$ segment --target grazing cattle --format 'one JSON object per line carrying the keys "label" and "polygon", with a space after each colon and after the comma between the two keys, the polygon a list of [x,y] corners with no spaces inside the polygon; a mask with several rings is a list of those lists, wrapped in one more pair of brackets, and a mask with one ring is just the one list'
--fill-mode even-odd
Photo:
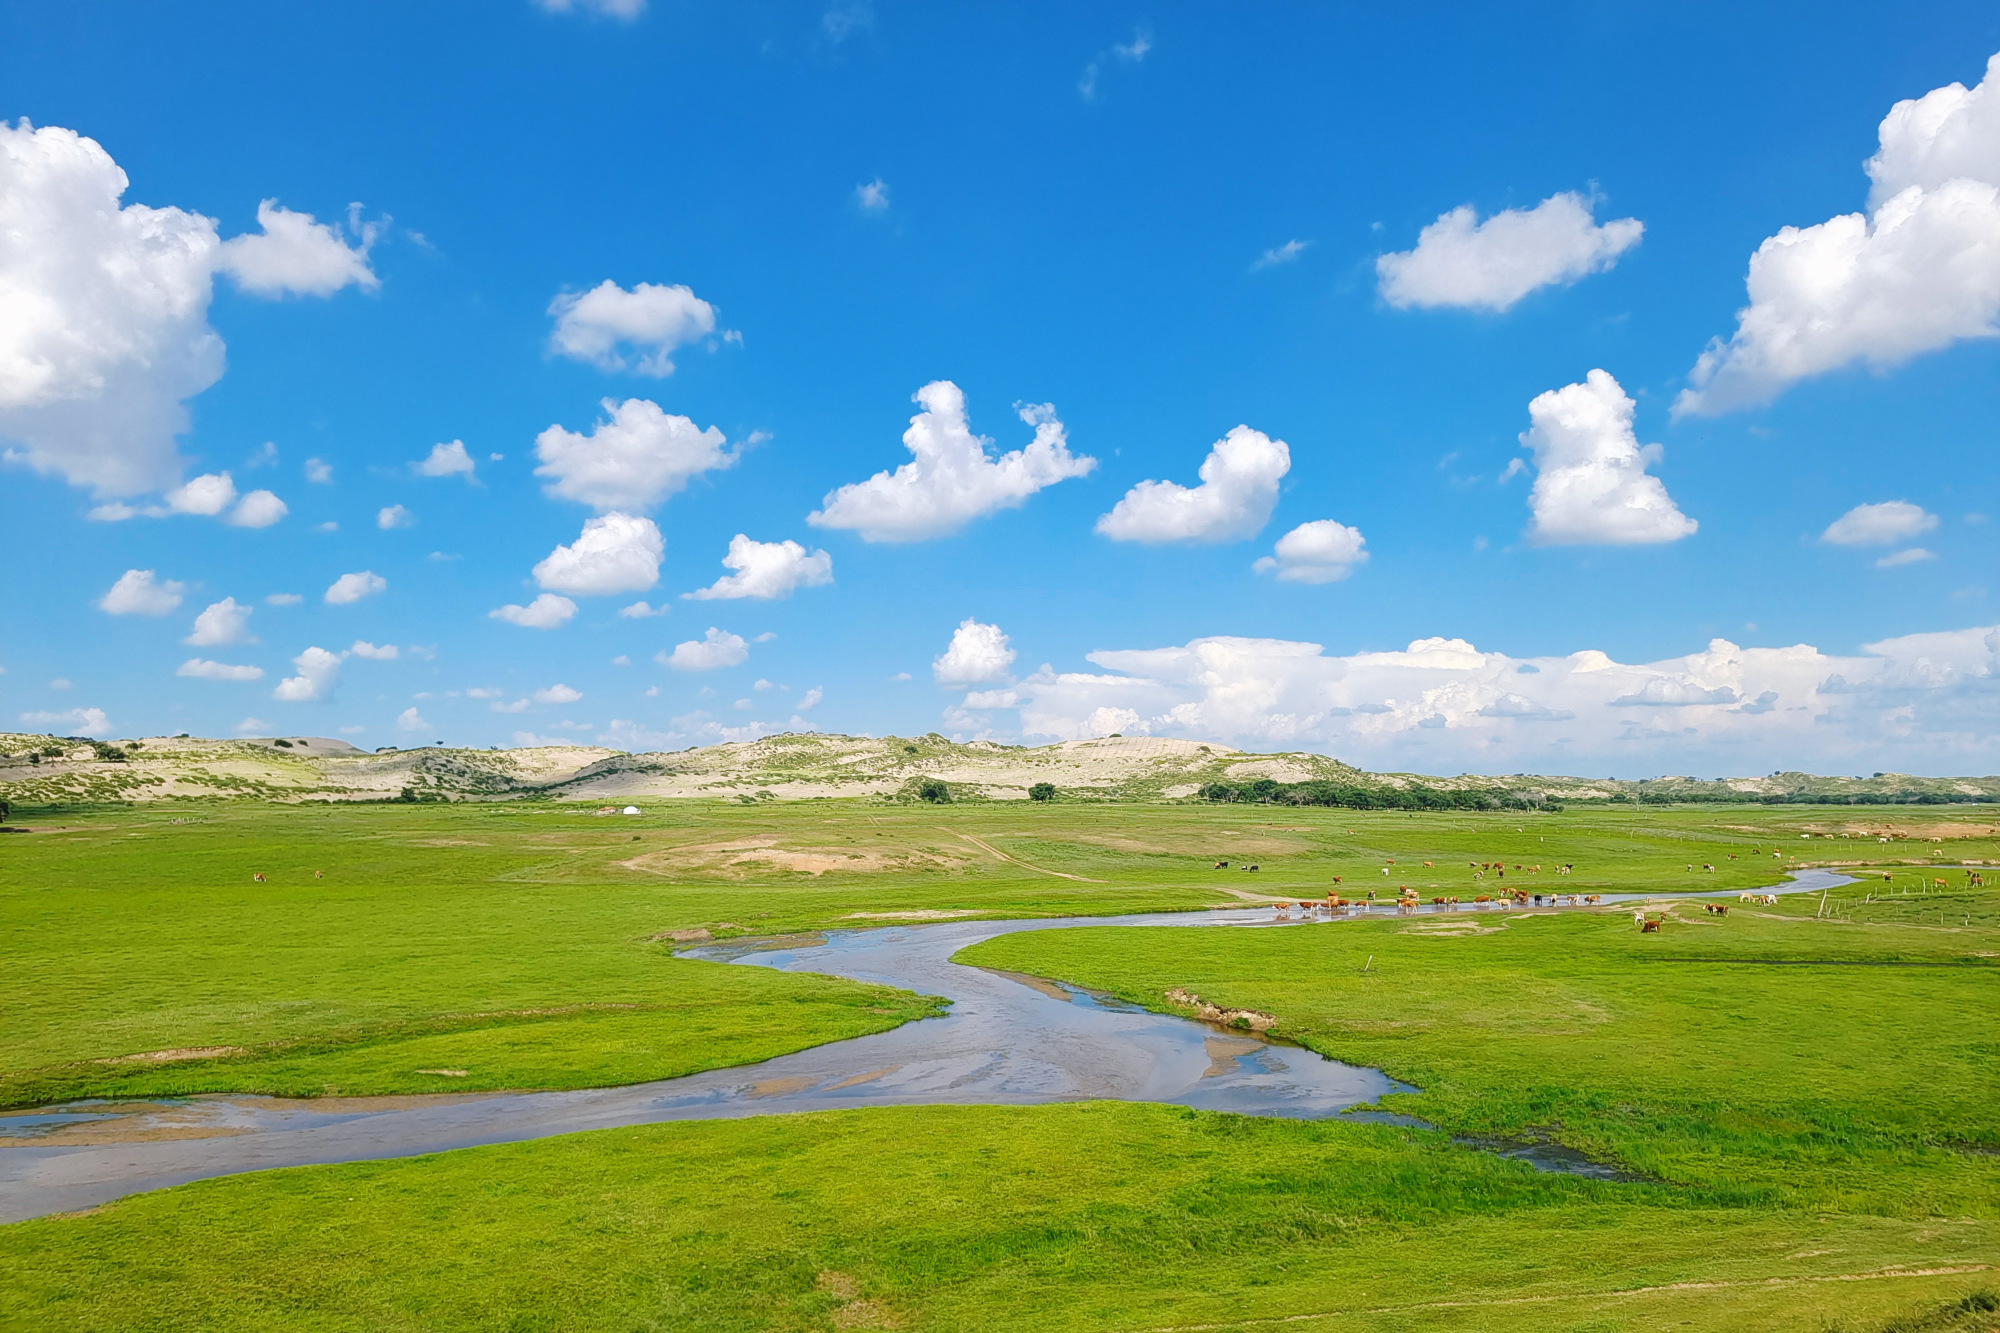
{"label": "grazing cattle", "polygon": [[1727,904],[1721,904],[1707,903],[1703,906],[1708,913],[1719,915],[1726,915],[1728,911]]}
{"label": "grazing cattle", "polygon": [[1215,862],[1213,869],[1217,869],[1228,868],[1229,862],[1225,860],[1219,860]]}
{"label": "grazing cattle", "polygon": [[1392,866],[1396,864],[1395,858],[1387,858],[1386,864]]}
{"label": "grazing cattle", "polygon": [[323,874],[320,870],[315,870],[314,875],[316,880],[323,878]]}
{"label": "grazing cattle", "polygon": [[261,872],[255,872],[253,875],[253,882],[260,883],[267,883],[265,874]]}
{"label": "grazing cattle", "polygon": [[1474,899],[1475,903],[1483,904],[1491,901],[1490,897],[1486,895],[1479,895]]}
{"label": "grazing cattle", "polygon": [[1381,868],[1380,872],[1382,876],[1387,877],[1390,872],[1386,866]]}
{"label": "grazing cattle", "polygon": [[1427,860],[1422,862],[1422,868],[1433,868],[1433,862]]}
{"label": "grazing cattle", "polygon": [[1447,905],[1451,908],[1456,908],[1459,903],[1459,899],[1454,895],[1452,896],[1447,896]]}
{"label": "grazing cattle", "polygon": [[1728,854],[1726,859],[1733,860],[1739,859],[1738,858],[1737,854]]}
{"label": "grazing cattle", "polygon": [[1984,887],[1984,882],[1983,875],[1978,872],[1968,872],[1968,887]]}
{"label": "grazing cattle", "polygon": [[1641,933],[1656,933],[1660,930],[1661,922],[1654,920],[1642,920],[1640,927]]}
{"label": "grazing cattle", "polygon": [[1712,864],[1704,863],[1703,868],[1703,872],[1713,873],[1715,868]]}
{"label": "grazing cattle", "polygon": [[1253,872],[1258,872],[1260,868],[1257,864],[1253,864],[1247,867],[1248,871]]}
{"label": "grazing cattle", "polygon": [[1945,879],[1939,878],[1935,878],[1931,881],[1933,886],[1940,889],[1944,889],[1949,887],[1948,883]]}
{"label": "grazing cattle", "polygon": [[1442,896],[1436,896],[1431,899],[1433,905],[1442,906],[1446,904],[1446,898]]}
{"label": "grazing cattle", "polygon": [[1586,903],[1593,904],[1601,902],[1601,894],[1590,894],[1585,896]]}

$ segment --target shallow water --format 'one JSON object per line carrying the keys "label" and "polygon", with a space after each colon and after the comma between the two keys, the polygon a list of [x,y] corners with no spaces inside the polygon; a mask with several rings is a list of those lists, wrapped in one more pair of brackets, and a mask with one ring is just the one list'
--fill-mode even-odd
{"label": "shallow water", "polygon": [[[952,955],[979,941],[1015,932],[1105,925],[1268,928],[1301,923],[1263,908],[1116,917],[932,923],[837,931],[791,941],[734,942],[685,951],[685,956],[880,983],[952,1000],[949,1014],[753,1064],[638,1085],[574,1091],[297,1100],[225,1095],[126,1102],[83,1102],[0,1115],[0,1222],[89,1207],[131,1193],[214,1176],[277,1167],[392,1157],[633,1124],[871,1106],[934,1104],[1037,1104],[1095,1098],[1158,1102],[1267,1116],[1315,1119],[1339,1114],[1413,1124],[1403,1117],[1353,1111],[1392,1091],[1415,1091],[1372,1069],[1350,1066],[1246,1032],[1149,1012],[1068,985],[953,963]],[[1816,890],[1846,879],[1823,872],[1802,872],[1787,892]],[[1539,1150],[1521,1155],[1543,1169],[1589,1171]]]}

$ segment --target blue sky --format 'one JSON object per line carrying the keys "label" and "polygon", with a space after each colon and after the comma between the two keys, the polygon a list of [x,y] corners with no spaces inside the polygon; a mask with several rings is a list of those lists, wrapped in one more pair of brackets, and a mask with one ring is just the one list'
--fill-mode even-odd
{"label": "blue sky", "polygon": [[[1989,4],[1928,5],[1923,23],[1878,6],[1546,6],[1470,23],[1462,6],[1094,6],[1053,13],[944,6],[493,1],[478,5],[204,6],[200,17],[125,5],[0,5],[0,207],[0,552],[12,574],[0,628],[0,724],[70,733],[342,734],[361,746],[571,740],[659,749],[803,728],[1044,740],[1122,731],[1331,752],[1377,768],[1610,772],[1987,771],[1999,722],[2000,86],[2000,15]],[[907,432],[919,411],[935,467],[899,483]]]}

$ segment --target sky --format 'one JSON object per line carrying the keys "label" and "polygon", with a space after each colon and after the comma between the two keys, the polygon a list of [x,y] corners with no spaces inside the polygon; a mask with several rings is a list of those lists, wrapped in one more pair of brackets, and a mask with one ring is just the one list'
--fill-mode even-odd
{"label": "sky", "polygon": [[1069,6],[570,0],[169,7],[0,2],[0,726],[77,735],[333,735],[360,746],[584,744],[660,750],[807,730],[1038,743],[1119,733],[1326,752],[1377,770],[1598,775],[1994,772],[2000,703],[2000,11],[1989,5],[1706,4]]}

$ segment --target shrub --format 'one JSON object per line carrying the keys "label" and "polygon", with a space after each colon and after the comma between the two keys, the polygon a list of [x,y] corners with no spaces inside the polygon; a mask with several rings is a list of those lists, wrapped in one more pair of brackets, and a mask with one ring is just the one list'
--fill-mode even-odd
{"label": "shrub", "polygon": [[1055,798],[1057,790],[1054,784],[1046,782],[1041,782],[1032,785],[1028,791],[1029,800],[1037,802],[1046,802]]}
{"label": "shrub", "polygon": [[930,803],[951,803],[952,796],[948,785],[942,780],[932,778],[919,781],[916,790],[917,799]]}

